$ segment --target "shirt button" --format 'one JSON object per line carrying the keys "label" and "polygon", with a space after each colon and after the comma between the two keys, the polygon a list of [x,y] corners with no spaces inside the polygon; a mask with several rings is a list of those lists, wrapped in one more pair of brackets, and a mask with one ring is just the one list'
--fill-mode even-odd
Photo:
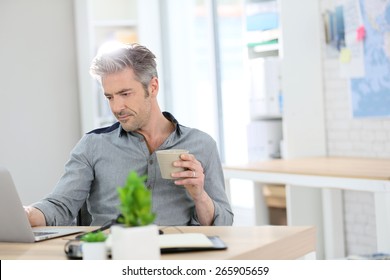
{"label": "shirt button", "polygon": [[153,159],[150,159],[149,162],[150,165],[154,164],[153,163]]}

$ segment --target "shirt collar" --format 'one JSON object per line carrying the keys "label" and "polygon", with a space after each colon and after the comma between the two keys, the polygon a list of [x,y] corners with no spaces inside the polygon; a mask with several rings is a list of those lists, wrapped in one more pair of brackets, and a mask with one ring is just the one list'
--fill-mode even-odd
{"label": "shirt collar", "polygon": [[[180,125],[176,119],[171,113],[164,111],[162,113],[166,119],[173,123],[175,126],[175,131],[177,136],[181,136],[182,134],[182,132],[180,128]],[[123,129],[121,125],[119,132],[119,137],[124,136],[122,135],[127,135],[128,132]],[[137,137],[141,137],[142,136],[136,133],[133,133],[131,134]],[[129,133],[131,133],[130,131]]]}
{"label": "shirt collar", "polygon": [[174,124],[175,126],[175,128],[177,136],[181,136],[182,132],[180,128],[180,125],[174,116],[170,113],[165,111],[166,112],[163,112],[164,117]]}

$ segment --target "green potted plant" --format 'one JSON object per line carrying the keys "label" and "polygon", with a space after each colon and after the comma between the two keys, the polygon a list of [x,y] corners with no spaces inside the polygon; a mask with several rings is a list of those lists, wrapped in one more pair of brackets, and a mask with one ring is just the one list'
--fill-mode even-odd
{"label": "green potted plant", "polygon": [[86,234],[82,236],[81,240],[83,241],[82,247],[83,259],[88,260],[98,260],[107,259],[107,253],[106,244],[105,242],[107,238],[107,235],[101,231],[96,231],[98,232],[91,232]]}
{"label": "green potted plant", "polygon": [[115,225],[111,227],[112,239],[112,255],[113,259],[160,259],[160,252],[158,236],[158,227],[153,224],[156,214],[152,212],[152,192],[146,188],[145,183],[147,176],[139,176],[135,171],[131,171],[128,176],[124,186],[118,187],[119,209],[121,214],[118,219],[119,225]]}
{"label": "green potted plant", "polygon": [[93,242],[91,243],[100,242],[105,242],[107,238],[107,235],[101,231],[100,230],[96,232],[90,232],[82,236],[80,240],[84,241],[85,242]]}
{"label": "green potted plant", "polygon": [[128,176],[127,180],[124,186],[117,188],[120,203],[119,208],[122,215],[118,218],[118,222],[130,227],[143,226],[147,225],[152,224],[155,219],[156,215],[152,211],[152,196],[151,191],[146,188],[145,183],[147,176],[139,176],[135,171],[131,171]]}

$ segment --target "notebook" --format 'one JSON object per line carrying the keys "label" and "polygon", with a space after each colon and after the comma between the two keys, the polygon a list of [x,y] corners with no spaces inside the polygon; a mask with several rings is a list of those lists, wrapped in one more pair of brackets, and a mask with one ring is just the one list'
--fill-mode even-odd
{"label": "notebook", "polygon": [[29,243],[49,239],[81,232],[82,230],[76,227],[65,228],[49,227],[45,227],[33,228],[31,227],[20,199],[9,171],[5,167],[0,167],[0,242],[16,242]]}
{"label": "notebook", "polygon": [[190,252],[195,251],[218,250],[223,250],[227,249],[226,244],[217,236],[207,236],[201,233],[181,233],[179,234],[165,234],[159,236],[160,248],[162,254],[168,253]]}

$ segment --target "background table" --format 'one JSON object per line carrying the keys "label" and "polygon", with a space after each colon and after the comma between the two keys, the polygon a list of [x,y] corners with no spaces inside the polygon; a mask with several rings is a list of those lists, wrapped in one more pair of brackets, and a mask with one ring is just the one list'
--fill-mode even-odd
{"label": "background table", "polygon": [[[230,179],[243,179],[261,183],[278,184],[286,184],[287,215],[290,225],[295,225],[291,221],[297,211],[301,217],[307,214],[307,217],[317,212],[322,212],[322,230],[318,232],[318,246],[324,246],[324,258],[330,259],[344,257],[344,233],[341,190],[365,191],[374,193],[375,203],[377,242],[377,249],[381,252],[390,252],[390,160],[386,159],[354,158],[338,157],[316,157],[312,158],[305,158],[285,160],[273,160],[253,163],[236,166],[224,166],[224,173],[228,188]],[[298,209],[306,202],[301,199],[294,199],[290,189],[295,186],[321,189],[322,199],[322,207],[321,211],[314,205],[312,209],[312,213]],[[264,207],[261,191],[257,188],[256,196],[259,200],[256,204],[256,217],[263,215]]]}

